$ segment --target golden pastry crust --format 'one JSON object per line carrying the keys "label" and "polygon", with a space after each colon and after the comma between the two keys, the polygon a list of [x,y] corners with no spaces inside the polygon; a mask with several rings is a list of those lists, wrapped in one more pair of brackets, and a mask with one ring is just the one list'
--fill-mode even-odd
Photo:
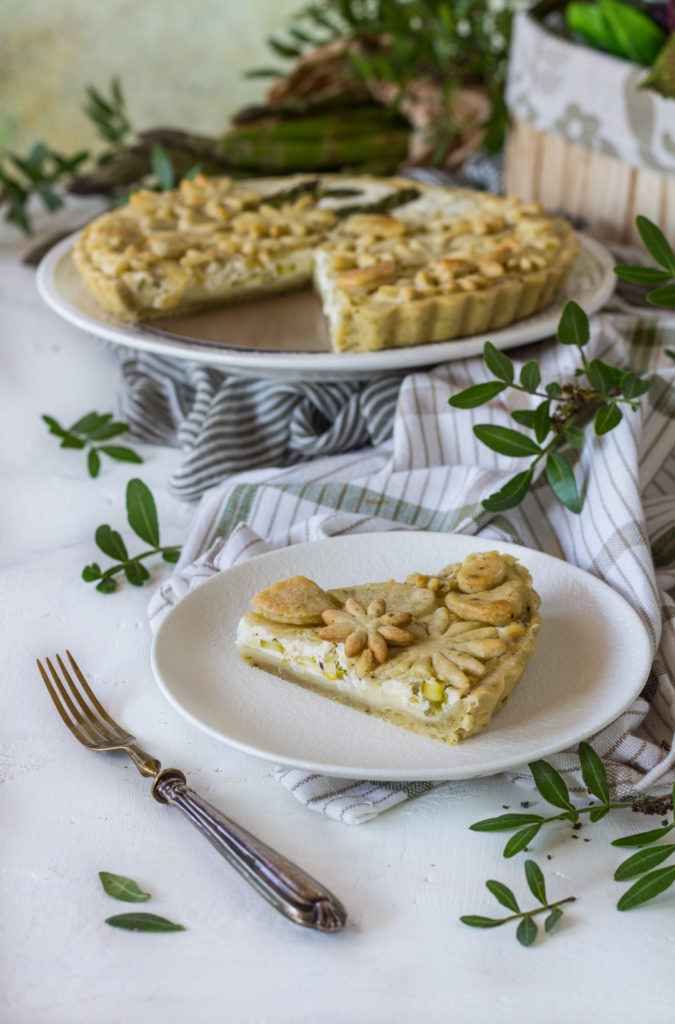
{"label": "golden pastry crust", "polygon": [[[452,744],[482,729],[510,696],[533,653],[540,624],[539,599],[528,572],[513,558],[493,551],[469,556],[464,562],[446,567],[433,577],[412,573],[405,585],[391,580],[325,592],[306,579],[307,595],[324,594],[322,625],[293,625],[285,615],[297,615],[298,577],[276,583],[253,597],[258,612],[272,600],[275,619],[249,611],[239,622],[237,641],[243,658],[319,693],[413,731]],[[292,593],[292,607],[279,609],[279,594]],[[487,584],[491,589],[478,590],[481,576]],[[440,584],[430,590],[429,579]]]}
{"label": "golden pastry crust", "polygon": [[[410,183],[407,179],[333,175],[308,175],[240,181],[199,176],[166,193],[139,190],[125,206],[97,217],[80,235],[73,249],[73,259],[91,294],[104,309],[125,320],[140,321],[259,297],[300,287],[312,282],[322,298],[334,351],[367,351],[451,339],[497,329],[536,312],[551,301],[578,255],[578,237],[564,220],[544,214],[538,205],[476,192]],[[392,212],[359,212],[359,208],[393,200]],[[406,199],[396,206],[397,195]]]}

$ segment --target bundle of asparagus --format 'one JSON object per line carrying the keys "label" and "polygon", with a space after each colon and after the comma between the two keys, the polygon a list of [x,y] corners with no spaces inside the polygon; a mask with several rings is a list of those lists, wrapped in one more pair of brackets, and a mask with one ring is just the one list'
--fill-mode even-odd
{"label": "bundle of asparagus", "polygon": [[217,137],[205,136],[171,128],[159,128],[139,133],[133,145],[90,173],[73,179],[68,186],[70,192],[81,195],[113,192],[133,185],[151,172],[153,147],[161,146],[169,157],[178,179],[196,166],[205,173],[249,176],[301,172],[348,170],[353,173],[390,174],[404,161],[408,151],[410,125],[403,117],[372,101],[355,105],[336,97],[315,103],[309,102],[250,108],[240,112],[223,135]]}

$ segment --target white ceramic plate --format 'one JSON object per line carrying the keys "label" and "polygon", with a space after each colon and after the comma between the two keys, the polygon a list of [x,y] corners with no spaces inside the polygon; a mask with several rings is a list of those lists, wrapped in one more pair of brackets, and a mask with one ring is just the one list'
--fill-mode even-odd
{"label": "white ceramic plate", "polygon": [[[194,725],[231,746],[265,760],[339,777],[387,780],[450,780],[493,774],[548,755],[576,743],[611,722],[633,701],[647,678],[652,657],[647,632],[636,612],[616,591],[584,571],[535,550],[466,536],[409,531],[339,537],[268,553],[219,574],[189,593],[167,616],[155,637],[152,652],[152,667],[164,696]],[[485,730],[453,747],[418,735],[342,705],[244,663],[234,647],[236,626],[257,590],[293,574],[304,574],[327,588],[392,578],[403,579],[411,572],[432,573],[474,551],[488,548],[516,555],[532,573],[535,587],[541,595],[543,623],[534,655],[507,706],[496,715]]]}
{"label": "white ceramic plate", "polygon": [[172,357],[215,365],[235,374],[267,378],[315,380],[340,380],[430,365],[481,354],[486,339],[502,350],[529,343],[554,334],[565,302],[572,297],[590,314],[600,308],[612,293],[615,283],[614,260],[607,248],[581,234],[581,252],[558,298],[544,311],[499,331],[449,341],[366,353],[332,353],[319,298],[310,290],[144,324],[128,324],[106,313],[89,295],[73,263],[71,252],[75,235],[63,240],[46,255],[38,268],[37,287],[44,301],[63,319],[94,335],[130,347]]}

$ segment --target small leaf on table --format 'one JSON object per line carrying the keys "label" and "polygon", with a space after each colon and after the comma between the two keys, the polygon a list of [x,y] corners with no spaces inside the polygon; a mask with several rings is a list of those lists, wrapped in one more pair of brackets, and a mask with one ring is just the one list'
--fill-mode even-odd
{"label": "small leaf on table", "polygon": [[648,847],[638,851],[621,864],[614,873],[614,880],[619,881],[624,881],[655,868],[669,858],[675,851],[675,844],[668,844],[664,845]]}
{"label": "small leaf on table", "polygon": [[127,512],[129,524],[136,534],[154,547],[158,547],[160,542],[159,527],[156,507],[154,499],[148,487],[139,479],[135,478],[129,481],[126,493]]}
{"label": "small leaf on table", "polygon": [[511,813],[492,818],[484,819],[471,825],[469,830],[481,832],[491,832],[511,830],[515,828],[520,828],[526,825],[539,824],[543,823],[545,819],[541,815]]}
{"label": "small leaf on table", "polygon": [[672,831],[675,825],[671,824],[657,829],[622,837],[612,841],[611,845],[618,847],[638,847],[645,846],[657,841]]}
{"label": "small leaf on table", "polygon": [[496,919],[478,915],[465,915],[460,917],[461,922],[472,927],[481,928],[491,928],[499,926],[504,923],[503,919]]}
{"label": "small leaf on table", "polygon": [[530,890],[537,899],[545,906],[547,902],[545,880],[541,870],[534,860],[526,860],[524,867],[526,878]]}
{"label": "small leaf on table", "polygon": [[95,541],[97,545],[104,553],[113,558],[124,561],[128,558],[128,554],[126,546],[120,534],[114,530],[107,524],[103,524],[96,529],[95,536]]}
{"label": "small leaf on table", "polygon": [[669,888],[675,881],[675,866],[658,869],[646,875],[635,883],[620,899],[617,904],[617,908],[622,911],[631,909],[654,898]]}
{"label": "small leaf on table", "polygon": [[506,843],[503,852],[503,858],[509,858],[526,848],[529,844],[537,835],[541,827],[541,823],[531,825],[515,833]]}
{"label": "small leaf on table", "polygon": [[106,893],[116,899],[129,902],[140,902],[148,900],[151,894],[143,892],[135,881],[124,876],[104,871],[100,871],[99,877]]}
{"label": "small leaf on table", "polygon": [[533,944],[537,937],[538,931],[538,927],[535,921],[531,917],[527,916],[521,920],[516,932],[516,937],[522,946],[529,946]]}
{"label": "small leaf on table", "polygon": [[123,461],[133,463],[143,463],[142,457],[132,449],[124,446],[100,445],[100,451],[112,458],[118,461]]}
{"label": "small leaf on table", "polygon": [[529,764],[537,790],[548,802],[557,807],[567,810],[576,811],[570,799],[568,788],[562,777],[547,761],[538,760]]}
{"label": "small leaf on table", "polygon": [[106,919],[105,923],[117,928],[138,932],[165,932],[185,930],[183,926],[172,922],[160,916],[154,914],[141,912],[129,912],[131,913],[116,915]]}
{"label": "small leaf on table", "polygon": [[610,795],[605,767],[599,756],[590,744],[582,741],[579,745],[578,750],[580,761],[583,781],[590,793],[595,796],[604,803],[609,803]]}
{"label": "small leaf on table", "polygon": [[518,913],[520,909],[516,897],[509,887],[499,881],[490,879],[485,882],[486,886],[493,896],[497,899],[500,904],[513,911]]}

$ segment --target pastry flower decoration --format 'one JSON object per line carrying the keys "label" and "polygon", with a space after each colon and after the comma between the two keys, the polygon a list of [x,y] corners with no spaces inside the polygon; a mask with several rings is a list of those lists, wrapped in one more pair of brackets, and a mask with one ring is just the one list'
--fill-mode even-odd
{"label": "pastry flower decoration", "polygon": [[474,621],[456,621],[445,608],[439,608],[428,623],[428,636],[416,644],[414,651],[401,653],[390,666],[391,674],[409,674],[423,680],[434,679],[453,688],[461,696],[465,696],[486,672],[486,662],[503,654],[509,641],[525,631],[518,622],[501,628]]}
{"label": "pastry flower decoration", "polygon": [[415,636],[403,627],[411,623],[412,615],[407,612],[387,613],[385,600],[377,597],[365,608],[353,598],[348,598],[343,609],[326,609],[320,614],[326,625],[317,632],[321,639],[344,644],[345,654],[349,657],[358,657],[357,671],[368,672],[377,661],[380,665],[386,661],[389,647],[404,647],[415,643]]}

